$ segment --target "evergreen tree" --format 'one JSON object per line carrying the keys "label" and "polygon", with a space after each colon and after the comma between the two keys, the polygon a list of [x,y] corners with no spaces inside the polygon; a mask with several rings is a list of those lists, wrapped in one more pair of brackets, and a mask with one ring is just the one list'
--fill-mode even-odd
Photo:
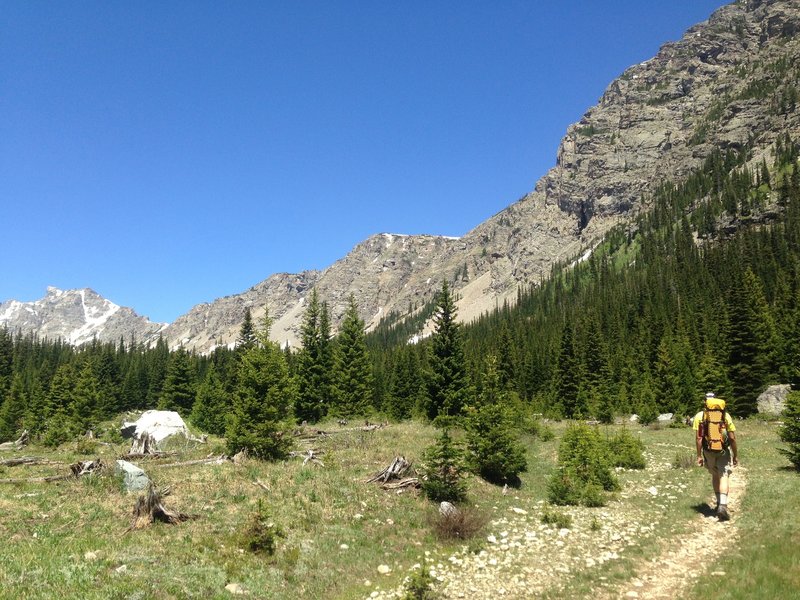
{"label": "evergreen tree", "polygon": [[487,364],[482,394],[477,407],[468,407],[465,425],[468,460],[474,472],[491,483],[519,486],[519,473],[527,471],[527,462],[524,448],[520,443],[513,426],[514,417],[507,403],[507,393],[501,386],[501,380],[495,356],[490,356],[487,360]]}
{"label": "evergreen tree", "polygon": [[420,365],[416,350],[413,346],[407,345],[398,349],[394,362],[389,393],[390,400],[386,408],[387,412],[393,419],[402,420],[410,418],[421,397],[423,383],[420,374]]}
{"label": "evergreen tree", "polygon": [[586,415],[586,406],[579,405],[579,393],[581,386],[581,367],[575,350],[573,330],[571,325],[568,321],[563,327],[554,383],[556,402],[562,408],[564,416],[568,418],[579,418]]}
{"label": "evergreen tree", "polygon": [[291,406],[296,394],[294,383],[289,375],[283,354],[278,345],[268,339],[271,323],[266,311],[255,345],[242,352],[237,379],[237,386],[233,398],[232,415],[227,428],[228,453],[233,454],[246,449],[252,456],[267,460],[275,460],[285,458],[291,446],[290,426]]}
{"label": "evergreen tree", "polygon": [[337,404],[332,412],[337,416],[346,418],[366,415],[370,408],[373,386],[371,363],[365,343],[364,322],[360,319],[354,296],[351,294],[338,337],[336,357],[337,393]]}
{"label": "evergreen tree", "polygon": [[0,403],[2,403],[5,393],[10,389],[13,373],[13,339],[5,326],[0,329]]}
{"label": "evergreen tree", "polygon": [[158,407],[162,410],[172,410],[177,411],[184,415],[188,415],[192,409],[195,399],[195,393],[194,375],[188,354],[182,347],[170,354],[168,367]]}
{"label": "evergreen tree", "polygon": [[785,408],[782,417],[783,425],[779,431],[779,435],[782,441],[788,444],[788,448],[779,449],[783,454],[787,456],[797,470],[800,471],[800,391],[793,391],[788,395]]}
{"label": "evergreen tree", "polygon": [[456,320],[457,314],[455,303],[445,280],[438,295],[436,311],[433,318],[435,328],[433,337],[430,345],[429,368],[427,375],[427,394],[425,412],[428,418],[432,420],[441,415],[454,416],[460,415],[468,394],[468,384],[463,345],[459,324]]}
{"label": "evergreen tree", "polygon": [[421,488],[426,497],[435,502],[460,502],[466,500],[466,483],[464,479],[466,472],[462,450],[452,439],[447,429],[443,429],[435,444],[425,449],[422,456],[421,473]]}
{"label": "evergreen tree", "polygon": [[23,380],[21,374],[15,374],[12,379],[11,385],[0,408],[0,441],[8,441],[16,439],[25,426],[24,420],[27,401],[26,394],[24,390]]}
{"label": "evergreen tree", "polygon": [[750,416],[757,411],[756,402],[758,396],[768,384],[772,369],[772,356],[775,346],[775,329],[761,283],[752,270],[748,267],[745,271],[740,284],[734,291],[730,308],[733,327],[731,334],[731,352],[729,360],[733,392],[731,411],[742,417]]}
{"label": "evergreen tree", "polygon": [[76,431],[82,434],[92,427],[102,418],[99,414],[102,400],[99,385],[90,361],[86,360],[79,372],[73,396],[72,415],[72,422]]}
{"label": "evergreen tree", "polygon": [[333,394],[333,381],[332,354],[330,344],[330,327],[326,304],[321,304],[316,289],[313,289],[305,314],[301,330],[301,338],[302,348],[298,357],[298,379],[299,395],[295,408],[295,416],[298,421],[317,422],[325,415],[327,406]]}
{"label": "evergreen tree", "polygon": [[157,406],[160,398],[163,387],[169,360],[169,349],[166,342],[160,334],[154,349],[147,353],[147,377],[148,385],[146,406],[151,407]]}
{"label": "evergreen tree", "polygon": [[252,316],[250,307],[245,307],[243,320],[238,337],[236,341],[235,347],[243,351],[252,348],[256,343],[256,333],[252,318]]}
{"label": "evergreen tree", "polygon": [[197,391],[196,399],[192,409],[191,418],[192,422],[203,430],[216,435],[224,435],[226,427],[226,420],[231,408],[230,397],[218,375],[216,367],[212,365],[207,371],[204,379]]}

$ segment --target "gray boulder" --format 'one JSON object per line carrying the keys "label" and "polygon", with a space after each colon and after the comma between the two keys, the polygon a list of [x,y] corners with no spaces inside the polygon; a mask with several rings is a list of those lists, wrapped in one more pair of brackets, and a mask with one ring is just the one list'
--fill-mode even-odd
{"label": "gray boulder", "polygon": [[143,470],[137,466],[129,462],[122,460],[116,460],[115,475],[123,477],[123,486],[127,492],[134,492],[147,490],[151,482]]}
{"label": "gray boulder", "polygon": [[674,420],[674,414],[672,413],[664,413],[657,416],[657,422],[661,424],[671,424]]}
{"label": "gray boulder", "polygon": [[757,399],[757,409],[760,414],[771,416],[780,416],[783,412],[785,407],[787,395],[791,392],[791,385],[787,384],[769,386]]}

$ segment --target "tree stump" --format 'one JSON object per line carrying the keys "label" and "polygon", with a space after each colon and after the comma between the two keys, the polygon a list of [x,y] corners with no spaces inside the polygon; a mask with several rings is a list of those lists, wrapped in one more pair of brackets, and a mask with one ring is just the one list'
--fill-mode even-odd
{"label": "tree stump", "polygon": [[191,519],[189,515],[171,510],[165,507],[163,503],[163,498],[169,495],[170,491],[168,487],[159,491],[151,484],[147,494],[138,497],[133,510],[133,519],[130,526],[127,531],[145,528],[157,520],[169,524],[175,524]]}

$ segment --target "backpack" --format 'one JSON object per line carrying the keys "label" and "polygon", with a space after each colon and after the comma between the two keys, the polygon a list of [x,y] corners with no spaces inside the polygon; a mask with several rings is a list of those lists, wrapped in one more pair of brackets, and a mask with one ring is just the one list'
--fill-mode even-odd
{"label": "backpack", "polygon": [[721,452],[728,447],[728,439],[726,419],[725,401],[717,398],[709,398],[706,403],[703,413],[702,430],[704,447],[708,450],[716,452]]}

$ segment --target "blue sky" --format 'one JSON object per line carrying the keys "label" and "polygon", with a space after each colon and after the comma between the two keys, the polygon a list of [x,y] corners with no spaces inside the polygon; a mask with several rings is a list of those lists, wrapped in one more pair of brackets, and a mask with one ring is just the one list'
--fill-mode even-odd
{"label": "blue sky", "polygon": [[663,42],[678,39],[689,26],[704,19],[723,2],[700,0],[617,0],[385,2],[378,1],[190,2],[46,2],[0,0],[0,300],[38,300],[50,285],[66,289],[90,287],[107,298],[156,321],[172,321],[196,304],[243,291],[274,273],[325,268],[373,233],[424,233],[460,236],[532,189],[537,179],[554,164],[556,148],[568,124],[578,120],[625,67],[653,56]]}

